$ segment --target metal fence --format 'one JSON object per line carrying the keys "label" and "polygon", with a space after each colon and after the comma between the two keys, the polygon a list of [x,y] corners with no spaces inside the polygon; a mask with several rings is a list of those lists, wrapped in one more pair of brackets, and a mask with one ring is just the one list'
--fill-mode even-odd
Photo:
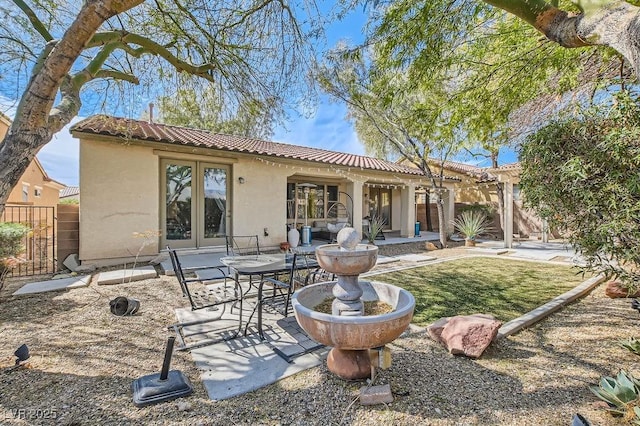
{"label": "metal fence", "polygon": [[0,218],[0,222],[20,223],[29,227],[30,231],[25,235],[23,243],[26,251],[21,257],[25,260],[19,263],[17,267],[13,269],[9,276],[26,276],[55,273],[57,269],[56,255],[56,220],[54,207],[30,206],[6,206]]}

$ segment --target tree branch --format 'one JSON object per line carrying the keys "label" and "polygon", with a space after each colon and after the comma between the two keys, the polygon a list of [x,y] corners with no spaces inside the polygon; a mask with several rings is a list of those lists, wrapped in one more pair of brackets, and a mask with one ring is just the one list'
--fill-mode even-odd
{"label": "tree branch", "polygon": [[48,42],[55,38],[51,35],[46,27],[31,8],[22,0],[12,0],[25,14],[31,23],[34,29]]}
{"label": "tree branch", "polygon": [[[180,59],[175,55],[165,46],[158,43],[147,37],[122,30],[116,30],[96,33],[89,43],[88,47],[96,47],[102,45],[114,45],[114,48],[121,48],[134,57],[139,57],[144,54],[149,54],[163,58],[173,66],[180,72],[186,72],[190,74],[204,78],[210,81],[215,81],[212,75],[212,71],[217,70],[215,64],[207,63],[198,65],[194,65]],[[134,44],[141,47],[133,48],[127,44]]]}

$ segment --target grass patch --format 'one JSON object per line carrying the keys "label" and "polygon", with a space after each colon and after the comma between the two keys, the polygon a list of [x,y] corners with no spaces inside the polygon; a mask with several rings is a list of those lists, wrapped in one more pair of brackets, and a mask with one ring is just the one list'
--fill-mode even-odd
{"label": "grass patch", "polygon": [[577,269],[569,266],[489,258],[471,258],[451,261],[395,272],[377,275],[371,279],[396,285],[410,291],[416,299],[416,304],[413,322],[424,327],[442,317],[480,313],[490,314],[504,322],[511,320],[549,301],[553,298],[575,287],[585,279]]}

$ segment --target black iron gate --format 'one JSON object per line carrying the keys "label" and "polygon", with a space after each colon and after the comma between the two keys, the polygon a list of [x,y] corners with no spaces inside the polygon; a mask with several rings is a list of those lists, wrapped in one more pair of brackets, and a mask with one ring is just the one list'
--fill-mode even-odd
{"label": "black iron gate", "polygon": [[0,217],[0,222],[20,223],[27,226],[30,230],[25,236],[23,243],[26,252],[20,256],[24,261],[20,262],[11,273],[10,276],[25,276],[45,274],[50,274],[56,272],[57,268],[55,255],[56,251],[56,220],[54,207],[32,206],[6,206],[3,213]]}

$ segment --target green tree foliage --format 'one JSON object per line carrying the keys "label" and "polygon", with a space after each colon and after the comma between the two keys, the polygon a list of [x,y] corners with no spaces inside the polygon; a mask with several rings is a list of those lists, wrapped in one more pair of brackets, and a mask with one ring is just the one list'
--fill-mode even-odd
{"label": "green tree foliage", "polygon": [[316,75],[321,86],[326,92],[347,105],[350,117],[368,153],[391,160],[403,159],[422,171],[436,194],[441,244],[446,245],[446,226],[443,203],[444,183],[444,163],[459,147],[461,134],[438,124],[447,119],[440,102],[443,98],[442,86],[435,86],[428,91],[418,86],[403,72],[379,60],[375,47],[370,50],[352,50],[345,46],[340,46],[325,57],[324,61],[316,69]]}
{"label": "green tree foliage", "polygon": [[[196,0],[185,2],[170,0],[147,2],[140,0],[93,0],[62,2],[47,0],[0,0],[0,74],[3,80],[0,93],[12,99],[19,99],[13,122],[0,146],[0,211],[9,194],[40,148],[76,116],[87,99],[103,99],[94,106],[112,111],[133,107],[131,100],[135,95],[130,92],[118,102],[121,88],[139,84],[148,91],[150,100],[162,95],[163,87],[175,85],[179,75],[192,77],[215,86],[216,93],[224,94],[224,107],[234,111],[264,111],[274,105],[297,105],[305,91],[304,71],[310,52],[309,35],[318,29],[312,18],[304,26],[298,25],[299,5],[277,0],[249,0],[245,2]],[[281,113],[283,108],[273,108],[265,117]],[[304,12],[314,13],[311,7]]]}
{"label": "green tree foliage", "polygon": [[265,139],[272,137],[274,126],[284,114],[282,104],[275,99],[244,99],[237,103],[217,91],[214,84],[203,87],[191,84],[192,82],[181,79],[181,83],[175,88],[175,92],[168,96],[163,96],[158,99],[159,115],[159,121],[168,124],[209,130],[213,132]]}
{"label": "green tree foliage", "polygon": [[577,116],[554,121],[527,139],[520,153],[523,171],[521,185],[526,205],[532,207],[548,220],[551,226],[564,232],[588,262],[588,269],[603,270],[609,274],[618,276],[630,284],[638,284],[640,259],[640,165],[640,106],[637,99],[632,99],[625,93],[615,97],[615,104],[593,107]]}

